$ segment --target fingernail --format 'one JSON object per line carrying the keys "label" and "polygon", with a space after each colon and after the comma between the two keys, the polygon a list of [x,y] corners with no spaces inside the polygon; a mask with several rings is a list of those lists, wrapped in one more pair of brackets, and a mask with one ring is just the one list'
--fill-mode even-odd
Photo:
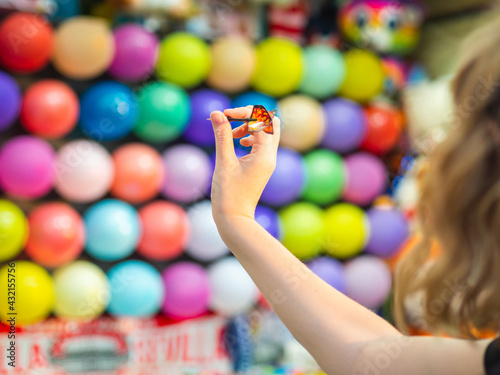
{"label": "fingernail", "polygon": [[220,111],[216,111],[212,113],[212,121],[217,125],[219,125],[223,123],[224,122],[224,118],[221,112]]}

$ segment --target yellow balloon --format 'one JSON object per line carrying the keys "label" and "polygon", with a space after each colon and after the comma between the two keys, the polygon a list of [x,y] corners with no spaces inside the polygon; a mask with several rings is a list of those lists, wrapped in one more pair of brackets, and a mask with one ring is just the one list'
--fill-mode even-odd
{"label": "yellow balloon", "polygon": [[373,53],[365,50],[353,49],[345,54],[346,74],[344,81],[339,90],[339,95],[363,103],[368,101],[377,95],[382,91],[385,77],[382,64],[379,58]]}
{"label": "yellow balloon", "polygon": [[[51,313],[54,305],[54,293],[52,280],[49,274],[45,269],[34,263],[27,261],[16,261],[13,268],[10,263],[5,264],[0,270],[0,318],[5,324],[10,319],[14,318],[16,325],[27,325],[35,323],[44,319]],[[15,289],[15,294],[14,296],[9,288]],[[8,313],[16,313],[16,315],[11,315]],[[9,305],[9,301],[14,302]]]}
{"label": "yellow balloon", "polygon": [[324,224],[323,211],[317,206],[311,203],[302,202],[293,204],[287,207],[279,213],[283,227],[283,234],[282,243],[290,252],[300,259],[305,259],[312,258],[320,254],[323,246],[322,241],[324,234]]}
{"label": "yellow balloon", "polygon": [[360,208],[351,204],[345,203],[340,203],[331,207],[325,211],[325,229],[324,246],[327,253],[336,258],[342,259],[351,257],[361,252],[365,244],[367,236],[367,228],[368,222],[364,211]]}
{"label": "yellow balloon", "polygon": [[87,261],[77,261],[54,271],[53,277],[54,281],[55,301],[54,313],[58,316],[65,319],[86,320],[91,320],[101,315],[105,310],[109,302],[110,294],[110,288],[106,274],[96,265]]}
{"label": "yellow balloon", "polygon": [[77,16],[66,21],[60,26],[55,35],[55,43],[52,61],[56,69],[62,74],[71,78],[81,80],[94,78],[105,72],[109,66],[114,56],[115,49],[113,36],[107,22],[103,19],[86,16]]}
{"label": "yellow balloon", "polygon": [[211,46],[212,56],[212,66],[207,78],[207,83],[214,88],[223,92],[232,93],[244,90],[248,86],[255,67],[255,49],[253,43],[247,38],[236,36],[228,36],[218,40]]}
{"label": "yellow balloon", "polygon": [[4,200],[0,200],[0,262],[2,262],[12,258],[20,253],[26,242],[28,234],[28,222],[22,210],[12,202]]}
{"label": "yellow balloon", "polygon": [[252,79],[252,84],[255,89],[272,96],[282,96],[290,93],[296,90],[302,78],[303,65],[302,52],[299,45],[289,40],[282,38],[271,37],[260,43],[257,47],[257,64]]}
{"label": "yellow balloon", "polygon": [[307,96],[301,95],[293,95],[283,99],[278,103],[279,111],[283,125],[280,141],[281,145],[287,147],[294,149],[301,152],[306,151],[316,146],[321,140],[324,130],[324,118],[322,108],[319,102]]}

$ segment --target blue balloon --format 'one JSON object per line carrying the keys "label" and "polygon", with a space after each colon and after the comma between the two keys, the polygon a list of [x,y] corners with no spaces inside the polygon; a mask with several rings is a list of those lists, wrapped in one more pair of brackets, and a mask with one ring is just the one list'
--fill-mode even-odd
{"label": "blue balloon", "polygon": [[160,273],[152,266],[145,262],[137,260],[129,260],[120,263],[112,267],[108,272],[108,276],[111,292],[110,302],[108,306],[108,312],[113,315],[119,316],[150,317],[158,312],[163,302],[165,295],[165,288]]}
{"label": "blue balloon", "polygon": [[281,227],[281,223],[278,214],[272,209],[266,206],[258,205],[255,211],[255,220],[274,237],[279,240],[282,233]]}
{"label": "blue balloon", "polygon": [[79,125],[82,131],[87,137],[100,141],[111,141],[121,139],[130,133],[139,119],[139,108],[136,96],[130,88],[123,84],[111,81],[103,81],[92,86],[84,92],[81,98],[81,108]]}
{"label": "blue balloon", "polygon": [[84,221],[86,229],[87,238],[86,243],[86,251],[92,256],[97,259],[107,261],[114,261],[122,259],[132,254],[136,247],[141,235],[142,230],[139,216],[136,210],[130,204],[114,199],[108,199],[99,202],[90,207],[84,214]]}
{"label": "blue balloon", "polygon": [[21,107],[22,99],[22,93],[16,81],[11,76],[0,70],[0,132],[10,127],[17,119]]}

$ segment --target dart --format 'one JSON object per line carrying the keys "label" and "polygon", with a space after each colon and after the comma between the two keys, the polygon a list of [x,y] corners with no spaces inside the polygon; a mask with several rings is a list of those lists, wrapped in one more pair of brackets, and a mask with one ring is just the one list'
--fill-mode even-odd
{"label": "dart", "polygon": [[[227,117],[227,119],[229,122],[238,121],[242,121],[246,122],[253,121],[257,121],[257,119],[255,118],[239,118]],[[207,120],[212,120],[209,118],[207,118]]]}
{"label": "dart", "polygon": [[[265,133],[272,134],[274,133],[273,128],[273,118],[277,111],[273,110],[268,112],[263,105],[254,105],[250,118],[237,118],[227,117],[228,121],[241,121],[248,122],[248,132],[258,132],[263,130]],[[210,118],[206,119],[210,121]]]}

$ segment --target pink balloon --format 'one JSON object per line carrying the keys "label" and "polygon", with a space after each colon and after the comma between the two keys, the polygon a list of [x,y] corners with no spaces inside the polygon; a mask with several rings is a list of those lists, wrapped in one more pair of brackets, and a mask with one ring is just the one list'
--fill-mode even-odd
{"label": "pink balloon", "polygon": [[57,158],[56,171],[57,175],[56,188],[57,192],[63,197],[71,201],[82,203],[88,203],[94,201],[103,197],[109,190],[114,177],[114,165],[110,155],[107,150],[97,143],[86,140],[79,140],[68,143],[59,150]]}
{"label": "pink balloon", "polygon": [[50,192],[54,183],[55,176],[54,172],[55,158],[55,153],[50,144],[43,140],[33,136],[22,135],[12,138],[4,144],[0,152],[0,185],[6,193],[23,198],[33,199],[41,197]]}
{"label": "pink balloon", "polygon": [[166,291],[166,295],[163,306],[163,312],[170,317],[177,319],[184,319],[196,317],[203,315],[208,311],[208,306],[210,294],[209,281],[207,273],[204,268],[197,264],[192,262],[181,262],[173,265],[163,272],[163,279]]}
{"label": "pink balloon", "polygon": [[381,160],[371,154],[360,152],[351,155],[345,158],[346,174],[346,183],[344,189],[343,198],[349,202],[360,205],[368,205],[378,196],[383,193],[386,185],[386,170]]}
{"label": "pink balloon", "polygon": [[191,202],[203,197],[208,188],[211,178],[211,171],[210,160],[207,154],[199,148],[191,145],[177,145],[167,150],[163,155],[163,160],[165,171],[165,177],[161,192],[168,198],[181,202]]}

